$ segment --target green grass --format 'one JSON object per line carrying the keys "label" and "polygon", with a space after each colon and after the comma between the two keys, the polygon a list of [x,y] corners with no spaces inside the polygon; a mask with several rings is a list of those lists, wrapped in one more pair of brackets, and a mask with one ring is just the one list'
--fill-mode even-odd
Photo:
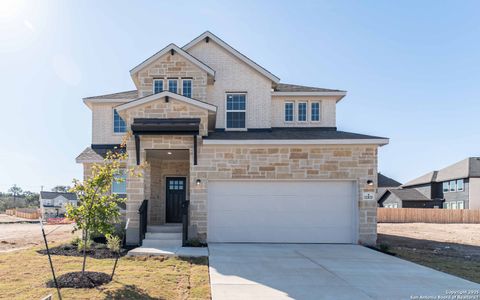
{"label": "green grass", "polygon": [[[124,257],[119,260],[114,280],[108,284],[92,289],[76,289],[66,288],[61,290],[63,299],[211,299],[210,292],[207,258],[198,258],[186,259],[169,257],[140,257],[134,258]],[[52,278],[47,256],[36,253],[37,248],[0,254],[0,295],[5,299],[40,299],[51,293],[57,299],[56,290],[45,286],[46,282]],[[81,270],[82,257],[52,256],[57,276],[68,272]],[[114,259],[99,259],[87,258],[87,270],[103,272],[110,274],[112,270]]]}

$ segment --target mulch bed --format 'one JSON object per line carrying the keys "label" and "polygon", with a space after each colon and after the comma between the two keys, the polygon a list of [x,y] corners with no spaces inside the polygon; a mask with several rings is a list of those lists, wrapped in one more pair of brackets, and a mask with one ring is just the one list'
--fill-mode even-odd
{"label": "mulch bed", "polygon": [[[51,255],[74,256],[79,257],[83,257],[83,251],[78,251],[76,246],[69,245],[58,246],[50,249],[50,253]],[[114,258],[118,257],[113,253],[108,249],[92,249],[87,251],[86,251],[88,257],[99,259]],[[125,256],[129,250],[126,249],[122,249],[119,256]],[[36,252],[43,255],[47,255],[46,249],[42,249]]]}
{"label": "mulch bed", "polygon": [[[94,288],[98,286],[102,285],[111,281],[111,276],[105,273],[85,271],[83,275],[81,271],[79,272],[75,272],[67,273],[62,275],[57,278],[57,282],[60,288]],[[51,288],[56,288],[55,283],[52,278],[52,280],[48,281],[46,285]]]}

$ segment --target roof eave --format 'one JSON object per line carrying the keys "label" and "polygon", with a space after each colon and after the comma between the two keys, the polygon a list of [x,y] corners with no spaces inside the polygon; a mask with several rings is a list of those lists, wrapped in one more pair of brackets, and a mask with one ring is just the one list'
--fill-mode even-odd
{"label": "roof eave", "polygon": [[274,91],[273,93],[272,91],[272,96],[335,96],[339,97],[337,101],[338,102],[339,101],[346,96],[347,92],[342,91],[326,92],[286,92]]}
{"label": "roof eave", "polygon": [[385,139],[300,139],[295,140],[293,139],[236,139],[238,140],[230,139],[204,139],[203,142],[204,145],[230,145],[234,144],[257,145],[376,145],[381,146],[385,145],[389,143],[389,139],[383,138]]}

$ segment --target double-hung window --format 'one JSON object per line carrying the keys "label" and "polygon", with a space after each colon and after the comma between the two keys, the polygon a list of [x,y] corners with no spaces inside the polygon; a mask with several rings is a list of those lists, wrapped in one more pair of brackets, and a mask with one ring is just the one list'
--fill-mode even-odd
{"label": "double-hung window", "polygon": [[115,178],[112,183],[112,193],[119,194],[126,194],[126,170],[121,168],[117,174],[115,174]]}
{"label": "double-hung window", "polygon": [[293,122],[294,120],[294,103],[292,102],[285,102],[284,109],[284,118],[285,122]]}
{"label": "double-hung window", "polygon": [[449,182],[443,182],[443,192],[445,193],[449,192]]}
{"label": "double-hung window", "polygon": [[179,93],[177,92],[178,90],[178,80],[176,79],[169,79],[168,82],[168,91],[174,93]]}
{"label": "double-hung window", "polygon": [[226,94],[226,129],[242,129],[246,128],[246,94]]}
{"label": "double-hung window", "polygon": [[451,180],[449,184],[450,188],[450,192],[455,192],[456,190],[456,182],[454,179],[452,182]]}
{"label": "double-hung window", "polygon": [[320,121],[320,103],[318,102],[312,102],[311,105],[311,121]]}
{"label": "double-hung window", "polygon": [[182,92],[183,96],[190,98],[192,97],[192,80],[190,79],[183,79],[182,82]]}
{"label": "double-hung window", "polygon": [[298,121],[301,122],[306,122],[307,120],[307,103],[305,102],[299,102],[298,105]]}
{"label": "double-hung window", "polygon": [[116,110],[114,108],[114,121],[113,119],[114,125],[114,133],[122,133],[126,132],[126,123],[120,116]]}
{"label": "double-hung window", "polygon": [[456,181],[457,187],[457,191],[464,191],[464,180],[462,179],[460,179]]}
{"label": "double-hung window", "polygon": [[164,82],[163,79],[154,79],[153,82],[153,92],[154,94],[158,93],[163,92],[163,86]]}

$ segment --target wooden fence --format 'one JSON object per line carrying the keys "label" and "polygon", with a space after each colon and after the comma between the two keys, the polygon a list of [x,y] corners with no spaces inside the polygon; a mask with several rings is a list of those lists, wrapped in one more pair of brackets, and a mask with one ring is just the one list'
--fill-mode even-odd
{"label": "wooden fence", "polygon": [[480,223],[480,209],[436,209],[414,208],[377,208],[377,219],[378,223],[456,223]]}
{"label": "wooden fence", "polygon": [[18,216],[16,217],[27,219],[38,219],[40,216],[38,209],[19,208],[17,209],[7,209],[6,212],[7,215]]}

